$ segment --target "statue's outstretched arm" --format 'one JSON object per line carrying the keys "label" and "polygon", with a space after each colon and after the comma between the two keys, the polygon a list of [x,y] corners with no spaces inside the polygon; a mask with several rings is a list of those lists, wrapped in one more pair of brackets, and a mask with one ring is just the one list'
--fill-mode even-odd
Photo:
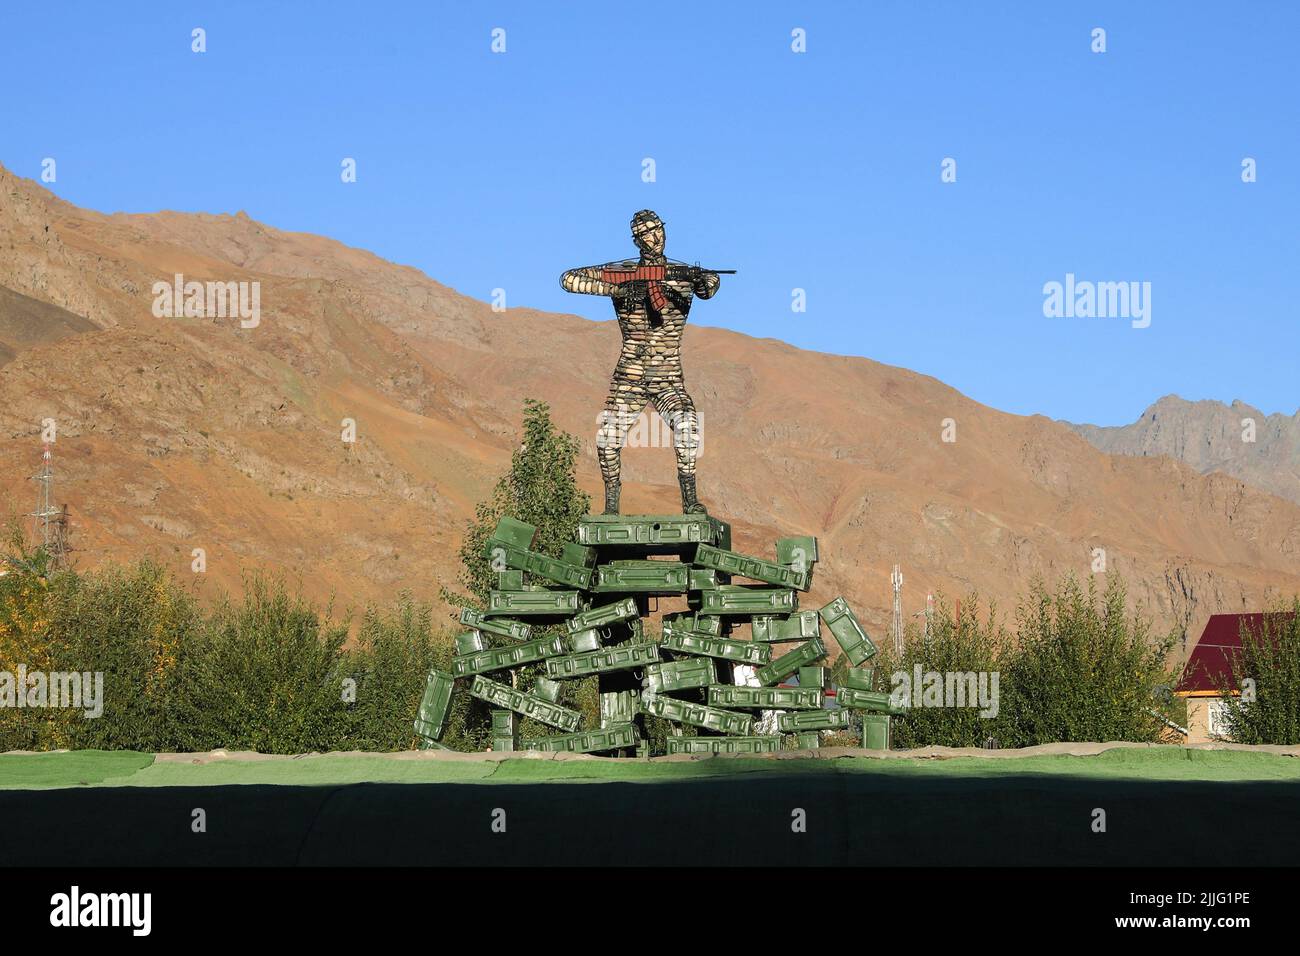
{"label": "statue's outstretched arm", "polygon": [[573,293],[607,296],[614,296],[618,285],[601,279],[602,270],[601,266],[589,266],[568,270],[561,276],[560,283],[564,290]]}

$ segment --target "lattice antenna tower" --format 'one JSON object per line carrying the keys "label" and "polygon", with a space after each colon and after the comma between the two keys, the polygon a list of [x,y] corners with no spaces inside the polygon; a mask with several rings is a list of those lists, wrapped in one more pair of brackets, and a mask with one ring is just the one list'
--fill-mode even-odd
{"label": "lattice antenna tower", "polygon": [[43,447],[41,470],[31,478],[38,483],[36,508],[29,516],[33,518],[33,531],[54,565],[61,564],[67,553],[67,510],[58,508],[53,503],[52,488],[54,478],[51,447],[47,441]]}
{"label": "lattice antenna tower", "polygon": [[922,637],[922,643],[927,649],[930,644],[930,623],[935,615],[935,596],[932,594],[926,594],[926,609],[918,611],[910,617],[922,618],[922,622],[920,622],[920,637]]}
{"label": "lattice antenna tower", "polygon": [[903,579],[900,566],[895,564],[891,574],[891,582],[893,589],[893,607],[892,630],[893,646],[896,655],[901,658],[904,646],[904,632],[901,594]]}

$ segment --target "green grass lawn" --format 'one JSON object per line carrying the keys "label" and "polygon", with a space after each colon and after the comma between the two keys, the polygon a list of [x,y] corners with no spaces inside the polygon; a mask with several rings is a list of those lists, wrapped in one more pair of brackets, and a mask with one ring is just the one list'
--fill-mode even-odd
{"label": "green grass lawn", "polygon": [[744,774],[871,774],[895,777],[952,777],[993,778],[1017,775],[1170,781],[1300,781],[1300,758],[1257,752],[1190,750],[1173,747],[1114,749],[1091,756],[1032,756],[1020,758],[885,759],[853,757],[795,759],[719,758],[682,761],[509,759],[500,761],[396,760],[384,755],[334,755],[258,760],[223,759],[204,764],[181,761],[156,761],[153,755],[128,752],[84,751],[64,753],[0,755],[0,789],[37,789],[92,786],[213,786],[239,784],[271,784],[305,786],[335,786],[358,783],[501,783],[505,784],[630,782],[659,783]]}

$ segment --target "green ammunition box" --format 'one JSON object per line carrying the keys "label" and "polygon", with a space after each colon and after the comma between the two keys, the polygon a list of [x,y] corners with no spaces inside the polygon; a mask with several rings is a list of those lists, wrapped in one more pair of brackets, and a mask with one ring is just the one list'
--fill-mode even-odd
{"label": "green ammunition box", "polygon": [[590,608],[577,614],[567,622],[568,631],[572,634],[592,628],[604,627],[614,623],[636,617],[638,613],[635,599],[629,597],[609,604]]}
{"label": "green ammunition box", "polygon": [[522,749],[539,751],[584,753],[605,751],[638,746],[640,738],[633,724],[628,723],[595,730],[563,735],[526,739],[520,742]]}
{"label": "green ammunition box", "polygon": [[819,688],[788,688],[736,686],[714,684],[708,688],[708,705],[736,709],[816,709],[822,707],[823,695]]}
{"label": "green ammunition box", "polygon": [[600,649],[602,645],[600,631],[594,627],[568,636],[567,644],[568,652],[576,654]]}
{"label": "green ammunition box", "polygon": [[693,568],[689,571],[688,586],[690,590],[696,590],[713,589],[718,587],[717,572],[711,569]]}
{"label": "green ammunition box", "polygon": [[696,754],[750,754],[776,752],[782,750],[782,738],[777,735],[764,736],[690,737],[669,737],[666,742],[666,753],[671,754],[681,753]]}
{"label": "green ammunition box", "polygon": [[520,555],[524,555],[525,569],[536,575],[568,587],[586,590],[590,588],[594,573],[592,569],[568,564],[536,552],[519,552]]}
{"label": "green ammunition box", "polygon": [[776,543],[777,563],[784,566],[802,570],[812,571],[812,567],[819,560],[817,538],[812,536],[798,536],[778,539]]}
{"label": "green ammunition box", "polygon": [[671,627],[683,632],[690,632],[715,636],[721,636],[723,624],[722,619],[716,616],[700,616],[692,612],[680,612],[663,616],[663,627],[665,634]]}
{"label": "green ammunition box", "polygon": [[633,689],[626,691],[607,692],[599,694],[599,719],[601,728],[606,729],[615,725],[632,723],[639,711],[639,693]]}
{"label": "green ammunition box", "polygon": [[619,560],[597,566],[595,573],[595,582],[590,589],[596,593],[627,592],[650,594],[680,594],[687,591],[689,566],[679,562],[648,560]]}
{"label": "green ammunition box", "polygon": [[820,734],[817,730],[798,734],[796,740],[796,749],[807,750],[818,749],[820,746]]}
{"label": "green ammunition box", "polygon": [[595,674],[641,667],[660,660],[659,644],[652,642],[620,644],[594,651],[550,657],[546,661],[547,676],[553,679],[570,679]]}
{"label": "green ammunition box", "polygon": [[[671,721],[668,753],[755,754],[781,750],[782,736],[754,734],[759,712],[776,712],[779,731],[797,735],[800,747],[819,747],[820,731],[863,725],[864,746],[889,744],[889,695],[874,691],[872,668],[863,666],[877,650],[842,597],[818,610],[799,610],[799,593],[808,591],[819,554],[815,536],[786,537],[776,541],[776,561],[731,550],[731,525],[706,515],[598,515],[581,518],[576,542],[564,544],[557,558],[536,549],[537,528],[508,516],[500,519],[483,550],[498,574],[485,611],[462,609],[459,620],[472,632],[457,636],[451,673],[430,672],[415,724],[421,746],[433,746],[445,727],[456,678],[471,677],[469,693],[492,707],[492,747],[502,751],[527,750],[624,755],[651,752],[635,726],[641,712]],[[598,675],[599,729],[582,731],[579,711],[560,704],[563,681]],[[830,630],[852,667],[837,690],[839,708],[823,710],[828,674],[823,628]],[[656,595],[685,595],[689,611],[664,615],[662,641],[647,640],[643,619]],[[546,670],[527,692],[513,688],[501,672],[540,661]],[[520,741],[519,716],[531,717],[566,733]],[[534,638],[536,623],[566,622],[563,637]],[[736,640],[730,635],[734,625],[751,622],[752,640]],[[732,684],[730,668],[720,678],[719,660],[746,666]],[[699,727],[712,736],[682,737],[682,727]],[[510,638],[510,646],[492,647],[488,636]],[[779,657],[772,651],[775,644],[798,645]],[[776,686],[798,672],[798,686]],[[733,578],[761,583],[733,584]]]}
{"label": "green ammunition box", "polygon": [[642,679],[643,669],[604,672],[597,675],[597,690],[599,694],[635,691],[639,694],[642,688]]}
{"label": "green ammunition box", "polygon": [[540,588],[535,590],[509,591],[494,590],[489,593],[488,615],[570,615],[577,612],[580,605],[579,592],[575,590],[555,590]]}
{"label": "green ammunition box", "polygon": [[874,667],[863,667],[859,668],[851,667],[846,669],[844,682],[843,686],[856,689],[869,691],[874,689]]}
{"label": "green ammunition box", "polygon": [[606,626],[591,629],[598,634],[601,644],[606,646],[628,642],[640,643],[646,641],[644,622],[639,616],[624,621],[620,621]]}
{"label": "green ammunition box", "polygon": [[891,695],[887,692],[878,692],[849,687],[842,687],[837,690],[836,699],[841,707],[873,711],[888,714],[904,714],[906,709],[894,706],[891,700]]}
{"label": "green ammunition box", "polygon": [[526,523],[504,515],[499,520],[490,538],[521,550],[530,550],[536,537],[536,527]]}
{"label": "green ammunition box", "polygon": [[734,712],[651,693],[642,694],[641,711],[666,719],[731,735],[752,736],[754,720],[750,715]]}
{"label": "green ammunition box", "polygon": [[643,682],[645,689],[654,693],[668,693],[689,689],[706,687],[717,681],[716,667],[712,659],[705,657],[699,657],[648,665]]}
{"label": "green ammunition box", "polygon": [[828,669],[823,666],[805,666],[798,669],[797,674],[799,687],[824,689],[827,685]]}
{"label": "green ammunition box", "polygon": [[506,618],[489,618],[481,612],[464,607],[460,612],[460,623],[480,631],[521,641],[529,640],[531,636],[531,626],[525,623],[511,620]]}
{"label": "green ammunition box", "polygon": [[517,736],[518,731],[518,718],[515,713],[507,709],[499,709],[495,708],[490,711],[493,735],[499,737]]}
{"label": "green ammunition box", "polygon": [[863,739],[862,746],[867,749],[876,750],[889,750],[891,745],[890,719],[887,715],[870,713],[862,715],[863,729]]}
{"label": "green ammunition box", "polygon": [[567,652],[566,643],[561,636],[551,636],[517,644],[509,647],[485,650],[466,655],[452,657],[452,673],[455,678],[467,677],[482,673],[507,669],[523,664],[535,662]]}
{"label": "green ammunition box", "polygon": [[805,590],[809,587],[810,575],[807,570],[797,571],[776,563],[703,544],[696,549],[693,563],[700,567],[748,578],[783,587]]}
{"label": "green ammunition box", "polygon": [[571,542],[567,542],[562,545],[560,561],[576,567],[587,568],[594,568],[597,560],[597,553],[595,549]]}
{"label": "green ammunition box", "polygon": [[432,668],[427,676],[426,685],[414,725],[414,729],[417,735],[430,741],[440,738],[444,729],[454,685],[454,679],[451,674]]}
{"label": "green ammunition box", "polygon": [[557,703],[559,699],[561,691],[561,684],[546,677],[538,677],[535,682],[532,693],[536,696],[551,703]]}
{"label": "green ammunition box", "polygon": [[[524,693],[480,675],[475,677],[470,689],[470,694],[500,708],[506,708],[508,713],[517,713],[568,732],[577,731],[581,721],[581,714],[535,695]],[[494,734],[500,735],[496,716],[501,711],[493,711],[493,722]]]}
{"label": "green ammunition box", "polygon": [[773,643],[781,643],[803,641],[821,634],[820,619],[816,610],[803,610],[787,617],[765,616],[755,616],[751,622],[752,640]]}
{"label": "green ammunition box", "polygon": [[[586,589],[590,588],[593,571],[589,568],[571,565],[541,553],[523,549],[492,537],[484,545],[484,556],[493,562],[493,566],[528,572],[536,576],[571,588]],[[503,571],[498,574],[508,573]]]}
{"label": "green ammunition box", "polygon": [[486,646],[482,634],[476,630],[458,634],[454,638],[455,651],[457,655],[466,655],[484,650]]}
{"label": "green ammunition box", "polygon": [[760,666],[768,663],[771,658],[771,646],[764,644],[677,630],[676,626],[670,629],[666,627],[662,642],[662,647],[678,653],[720,658],[732,661]]}
{"label": "green ammunition box", "polygon": [[[801,667],[808,666],[825,657],[827,652],[825,646],[819,638],[813,638],[771,662],[757,671],[756,677],[763,686],[773,686],[793,674]],[[769,645],[763,644],[756,646],[770,647]]]}
{"label": "green ammunition box", "polygon": [[852,666],[860,666],[876,654],[877,650],[843,597],[838,597],[820,610],[820,615]]}
{"label": "green ammunition box", "polygon": [[701,591],[690,595],[688,604],[701,615],[771,615],[790,614],[797,610],[797,596],[794,590],[779,588],[770,588],[739,585],[724,585],[712,590]]}
{"label": "green ammunition box", "polygon": [[840,730],[849,729],[851,725],[851,711],[841,708],[830,710],[803,711],[780,714],[777,719],[778,729],[782,732],[792,732],[799,733],[817,730]]}
{"label": "green ammunition box", "polygon": [[682,546],[703,542],[715,545],[724,534],[729,538],[730,527],[706,515],[591,515],[580,518],[577,537],[580,544],[590,546],[634,546],[642,549],[664,546],[673,551]]}

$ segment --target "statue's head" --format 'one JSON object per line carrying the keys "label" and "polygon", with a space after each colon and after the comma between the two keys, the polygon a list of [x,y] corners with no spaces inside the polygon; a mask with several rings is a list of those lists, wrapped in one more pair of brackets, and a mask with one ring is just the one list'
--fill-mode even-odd
{"label": "statue's head", "polygon": [[642,252],[658,255],[663,253],[665,246],[665,237],[664,224],[657,214],[651,210],[646,209],[636,212],[631,221],[631,231],[633,240]]}

